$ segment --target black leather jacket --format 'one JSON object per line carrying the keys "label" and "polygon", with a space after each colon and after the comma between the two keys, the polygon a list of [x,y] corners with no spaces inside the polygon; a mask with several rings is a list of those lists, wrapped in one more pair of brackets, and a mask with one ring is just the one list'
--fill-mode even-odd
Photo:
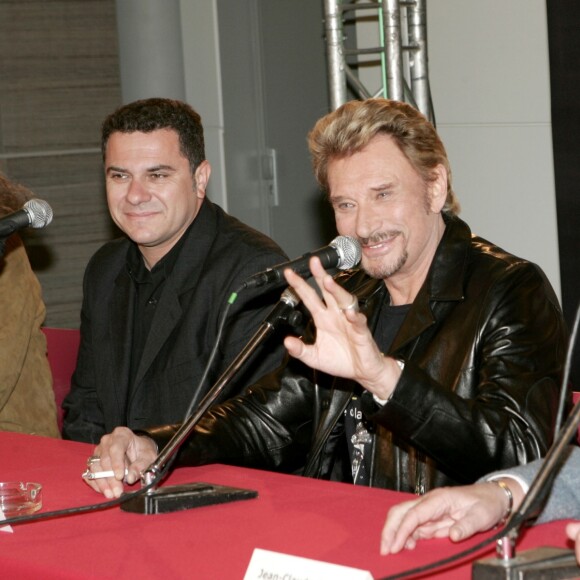
{"label": "black leather jacket", "polygon": [[[447,226],[427,278],[396,337],[390,353],[406,363],[391,400],[381,409],[370,400],[368,411],[376,426],[371,481],[372,486],[421,493],[438,486],[471,483],[488,472],[528,462],[543,455],[551,443],[566,347],[567,335],[558,301],[543,272],[536,265],[513,256],[482,239],[471,235],[469,227],[458,218],[447,219]],[[220,462],[299,473],[307,476],[348,481],[350,471],[340,424],[355,383],[310,370],[293,359],[276,372],[264,378],[242,395],[208,411],[179,452],[178,462],[185,464]],[[380,305],[388,296],[385,284],[358,271],[343,276],[343,285],[356,294],[373,330]],[[175,431],[174,425],[147,430],[162,446]]]}

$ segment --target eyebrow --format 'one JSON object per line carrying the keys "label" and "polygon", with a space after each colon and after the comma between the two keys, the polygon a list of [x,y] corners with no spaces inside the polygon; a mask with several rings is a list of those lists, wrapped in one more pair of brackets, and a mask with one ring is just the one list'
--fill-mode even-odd
{"label": "eyebrow", "polygon": [[[147,173],[154,173],[161,170],[176,171],[175,167],[169,165],[161,164],[159,165],[153,166],[146,169]],[[106,170],[107,173],[114,172],[127,173],[131,173],[130,171],[122,167],[114,166],[108,166]]]}
{"label": "eyebrow", "polygon": [[395,186],[393,182],[385,182],[375,186],[371,187],[370,190],[373,191],[382,191],[386,190],[391,189]]}
{"label": "eyebrow", "polygon": [[106,173],[115,172],[125,173],[128,171],[123,168],[115,166],[108,166],[106,169]]}
{"label": "eyebrow", "polygon": [[152,173],[156,172],[160,170],[164,170],[175,171],[175,167],[174,167],[170,165],[160,164],[161,165],[154,166],[147,169],[147,172]]}
{"label": "eyebrow", "polygon": [[[368,191],[373,192],[378,192],[393,189],[395,185],[393,182],[386,182],[370,187]],[[353,198],[350,196],[345,196],[333,195],[331,192],[328,196],[328,198],[331,203],[351,199]]]}

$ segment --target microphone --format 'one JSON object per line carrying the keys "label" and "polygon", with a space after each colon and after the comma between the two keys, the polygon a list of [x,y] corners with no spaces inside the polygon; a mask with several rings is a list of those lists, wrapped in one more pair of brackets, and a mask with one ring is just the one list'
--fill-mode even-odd
{"label": "microphone", "polygon": [[273,282],[283,281],[283,270],[290,269],[300,275],[305,275],[310,273],[309,266],[309,261],[311,257],[316,256],[320,258],[322,264],[325,269],[336,268],[343,270],[349,269],[357,265],[361,258],[361,248],[359,242],[354,238],[347,236],[338,236],[326,246],[312,252],[307,253],[296,259],[279,264],[252,276],[243,283],[242,289],[257,288]]}
{"label": "microphone", "polygon": [[23,208],[7,216],[0,218],[0,238],[6,238],[16,231],[28,227],[37,228],[42,228],[51,223],[53,216],[53,212],[51,207],[46,201],[38,199],[31,199],[24,204]]}

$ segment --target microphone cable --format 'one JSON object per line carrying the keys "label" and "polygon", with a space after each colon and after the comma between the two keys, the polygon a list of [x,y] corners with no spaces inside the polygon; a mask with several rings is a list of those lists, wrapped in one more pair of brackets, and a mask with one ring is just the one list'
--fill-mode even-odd
{"label": "microphone cable", "polygon": [[482,550],[490,544],[506,536],[506,534],[518,524],[512,523],[494,534],[494,535],[467,549],[446,558],[401,572],[383,577],[378,578],[375,580],[396,580],[413,576],[421,576],[425,573],[436,569],[443,568],[460,561]]}
{"label": "microphone cable", "polygon": [[[124,493],[121,497],[104,502],[51,511],[11,517],[0,521],[0,527],[10,525],[30,522],[104,510],[120,505],[129,500],[146,493],[152,488],[156,486],[165,478],[176,458],[175,453],[154,477],[151,482],[135,491]],[[218,350],[230,309],[237,299],[239,293],[244,287],[240,287],[237,291],[232,292],[221,315],[218,327],[217,337],[195,392],[201,388],[205,382]],[[195,394],[184,416],[184,422],[189,418],[193,411]]]}
{"label": "microphone cable", "polygon": [[0,527],[7,525],[14,525],[36,521],[45,520],[104,510],[120,505],[136,497],[144,494],[157,485],[166,475],[173,461],[169,461],[164,467],[153,479],[149,484],[131,492],[124,493],[118,498],[102,502],[69,508],[18,516],[13,516],[0,521]]}
{"label": "microphone cable", "polygon": [[230,296],[222,313],[218,327],[217,337],[201,377],[198,383],[183,419],[183,423],[191,416],[196,398],[196,394],[201,390],[207,378],[210,369],[216,356],[222,336],[228,314],[231,307],[237,299],[238,295],[238,291],[234,291]]}
{"label": "microphone cable", "polygon": [[[121,497],[104,502],[51,511],[11,517],[0,521],[0,527],[7,525],[13,525],[30,522],[99,511],[118,506],[131,499],[148,492],[152,488],[158,485],[165,477],[169,471],[174,461],[176,456],[174,455],[157,474],[151,482],[135,491],[124,493]],[[238,292],[232,292],[221,315],[216,340],[205,367],[201,378],[198,383],[196,392],[202,387],[206,380],[210,369],[217,353],[229,311],[238,296]],[[184,421],[190,416],[195,398],[193,398],[185,415]]]}

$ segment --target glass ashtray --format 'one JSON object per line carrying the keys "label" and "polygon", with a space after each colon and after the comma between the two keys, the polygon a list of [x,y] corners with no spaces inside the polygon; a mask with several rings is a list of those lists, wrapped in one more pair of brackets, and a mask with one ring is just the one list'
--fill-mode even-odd
{"label": "glass ashtray", "polygon": [[6,518],[15,516],[31,514],[39,510],[42,506],[42,485],[38,483],[26,482],[0,482],[0,507]]}

